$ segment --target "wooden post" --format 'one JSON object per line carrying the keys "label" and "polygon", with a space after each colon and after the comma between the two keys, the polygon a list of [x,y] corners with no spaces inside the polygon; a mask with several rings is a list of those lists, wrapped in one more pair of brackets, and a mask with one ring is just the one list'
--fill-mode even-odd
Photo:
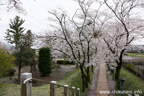
{"label": "wooden post", "polygon": [[32,77],[32,73],[22,73],[21,76],[21,96],[31,96],[32,92],[32,83],[28,82],[24,83],[25,80],[33,78]]}
{"label": "wooden post", "polygon": [[75,87],[72,87],[72,96],[75,96]]}
{"label": "wooden post", "polygon": [[75,96],[80,96],[80,88],[77,88],[77,95]]}
{"label": "wooden post", "polygon": [[64,85],[64,96],[68,96],[68,85]]}
{"label": "wooden post", "polygon": [[50,96],[57,96],[56,93],[56,87],[58,87],[54,84],[57,84],[57,81],[51,81],[50,88]]}

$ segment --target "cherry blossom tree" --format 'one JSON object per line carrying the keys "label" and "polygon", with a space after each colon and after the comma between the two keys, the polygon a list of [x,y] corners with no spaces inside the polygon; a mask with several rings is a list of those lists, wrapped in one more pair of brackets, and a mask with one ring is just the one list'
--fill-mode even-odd
{"label": "cherry blossom tree", "polygon": [[25,12],[25,8],[24,10],[22,0],[0,0],[0,5],[2,6],[6,6],[7,7],[7,11],[14,10],[15,10],[20,13],[24,13]]}
{"label": "cherry blossom tree", "polygon": [[93,71],[93,65],[96,65],[97,61],[97,55],[99,43],[99,39],[97,39],[101,36],[101,32],[100,30],[102,27],[104,23],[103,21],[107,19],[105,18],[100,20],[99,17],[99,11],[101,7],[104,4],[98,2],[98,6],[97,10],[93,10],[91,6],[94,2],[93,0],[87,1],[89,0],[76,0],[77,4],[79,5],[79,9],[76,10],[74,14],[71,18],[68,16],[66,12],[60,9],[60,12],[54,10],[49,12],[54,18],[50,18],[50,20],[54,21],[53,25],[51,26],[56,30],[52,33],[48,33],[44,36],[42,36],[40,37],[44,39],[43,41],[49,45],[47,46],[51,46],[52,50],[52,53],[53,57],[58,58],[56,57],[62,54],[63,54],[68,58],[74,62],[79,67],[81,71],[82,85],[82,91],[85,91],[85,88],[87,88],[90,81],[90,77],[89,73],[90,71],[90,67],[91,67]]}
{"label": "cherry blossom tree", "polygon": [[133,41],[138,34],[138,33],[142,32],[143,28],[143,19],[137,17],[138,15],[139,14],[135,14],[136,9],[144,7],[143,6],[143,0],[104,0],[106,6],[110,9],[114,16],[113,20],[111,20],[108,24],[107,22],[106,26],[104,30],[103,29],[104,33],[103,35],[104,37],[103,41],[104,40],[111,54],[110,56],[112,56],[114,61],[116,62],[117,66],[116,65],[116,70],[115,77],[117,85],[116,84],[117,89],[120,89],[120,80],[119,82],[120,76],[120,72],[122,65],[122,59],[125,48]]}

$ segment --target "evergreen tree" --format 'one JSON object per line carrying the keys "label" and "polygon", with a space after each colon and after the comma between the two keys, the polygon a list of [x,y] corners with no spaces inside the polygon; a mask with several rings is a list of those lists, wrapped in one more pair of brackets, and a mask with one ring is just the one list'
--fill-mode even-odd
{"label": "evergreen tree", "polygon": [[6,36],[7,37],[5,37],[8,42],[12,44],[15,44],[15,50],[17,54],[19,51],[19,55],[16,56],[16,60],[18,64],[19,69],[18,72],[18,80],[20,80],[20,76],[22,65],[22,58],[21,60],[22,56],[21,53],[24,46],[22,42],[23,36],[24,36],[23,33],[25,30],[23,26],[22,28],[22,23],[23,25],[24,21],[22,18],[21,20],[19,16],[17,16],[12,20],[10,19],[9,29],[7,29]]}
{"label": "evergreen tree", "polygon": [[31,31],[32,30],[28,30],[25,35],[25,44],[26,46],[31,47],[33,43],[34,36]]}
{"label": "evergreen tree", "polygon": [[18,75],[18,80],[20,80],[21,69],[23,65],[24,66],[25,64],[29,64],[33,61],[31,60],[34,59],[35,53],[36,52],[32,49],[31,48],[33,41],[33,35],[31,31],[32,30],[28,30],[25,35],[24,32],[25,30],[23,26],[22,28],[22,24],[24,23],[24,20],[20,19],[21,18],[17,16],[13,19],[15,20],[10,20],[9,29],[7,29],[6,36],[7,37],[5,37],[8,42],[12,44],[15,44],[15,50],[14,55],[16,59],[15,61],[16,61],[15,63],[17,64],[19,68]]}
{"label": "evergreen tree", "polygon": [[41,75],[49,75],[51,72],[51,59],[50,48],[40,48],[39,53],[39,65],[38,65]]}
{"label": "evergreen tree", "polygon": [[21,20],[19,16],[17,16],[12,20],[10,19],[9,29],[7,29],[6,36],[7,37],[5,37],[8,42],[12,44],[15,44],[15,50],[18,51],[18,48],[20,44],[21,40],[22,36],[23,38],[23,33],[25,30],[23,26],[22,28],[22,24],[25,22],[22,18]]}

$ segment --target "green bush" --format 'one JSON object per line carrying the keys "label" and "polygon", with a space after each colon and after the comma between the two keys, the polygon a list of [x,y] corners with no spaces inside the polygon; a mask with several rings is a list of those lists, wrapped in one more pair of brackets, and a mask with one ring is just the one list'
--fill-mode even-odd
{"label": "green bush", "polygon": [[45,76],[43,75],[49,75],[50,74],[52,69],[51,66],[51,59],[50,48],[46,48],[48,47],[44,48],[40,48],[39,53],[39,60],[38,58],[39,64],[38,63],[39,70],[41,74],[41,75]]}
{"label": "green bush", "polygon": [[66,60],[57,60],[57,64],[64,64],[69,65],[67,64],[72,65],[74,64],[74,62]]}
{"label": "green bush", "polygon": [[13,76],[15,74],[16,70],[13,68],[9,68],[7,72],[8,76]]}
{"label": "green bush", "polygon": [[16,71],[14,68],[9,68],[6,73],[2,74],[2,77],[5,77],[10,76],[10,77],[14,76],[14,75]]}

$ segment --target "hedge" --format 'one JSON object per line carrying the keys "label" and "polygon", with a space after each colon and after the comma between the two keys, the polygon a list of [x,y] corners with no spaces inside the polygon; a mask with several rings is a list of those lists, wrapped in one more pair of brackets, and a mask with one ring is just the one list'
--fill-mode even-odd
{"label": "hedge", "polygon": [[65,64],[68,65],[66,64],[70,65],[74,65],[74,62],[66,60],[57,60],[57,64]]}

